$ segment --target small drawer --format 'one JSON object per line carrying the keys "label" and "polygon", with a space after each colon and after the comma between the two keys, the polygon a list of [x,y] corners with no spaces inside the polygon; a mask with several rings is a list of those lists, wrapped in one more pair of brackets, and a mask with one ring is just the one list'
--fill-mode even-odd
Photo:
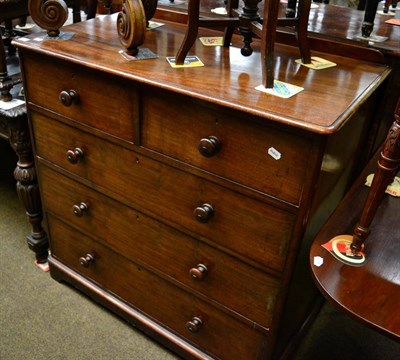
{"label": "small drawer", "polygon": [[251,198],[159,162],[85,133],[43,116],[32,112],[31,117],[33,124],[36,151],[37,155],[85,179],[87,183],[94,184],[117,195],[139,211],[149,214],[153,214],[162,221],[167,221],[179,229],[191,232],[195,237],[204,239],[259,262],[268,268],[282,271],[285,263],[288,244],[291,237],[295,221],[295,215]]}
{"label": "small drawer", "polygon": [[96,237],[99,241],[112,247],[114,251],[132,260],[149,266],[202,293],[254,322],[258,323],[267,328],[271,326],[273,311],[279,287],[279,281],[265,273],[210,247],[126,206],[62,175],[39,163],[37,168],[41,183],[41,194],[45,210],[53,214],[83,231]]}
{"label": "small drawer", "polygon": [[309,162],[312,146],[310,139],[294,134],[273,128],[267,124],[267,120],[257,119],[249,114],[238,117],[237,113],[229,113],[208,108],[192,100],[166,94],[156,93],[145,93],[142,98],[141,109],[141,142],[143,146],[229,179],[296,205],[299,203],[309,166]]}
{"label": "small drawer", "polygon": [[234,359],[261,359],[261,353],[266,348],[269,338],[267,332],[261,332],[247,325],[178,288],[147,270],[119,255],[108,248],[72,229],[63,223],[49,216],[49,224],[52,256],[108,291],[123,299],[129,304],[187,340],[195,344],[217,358],[229,360]]}
{"label": "small drawer", "polygon": [[[24,70],[26,81],[28,103],[32,103],[55,112],[59,114],[127,141],[132,142],[138,137],[136,130],[138,122],[138,90],[128,83],[103,73],[49,58],[44,65],[41,59],[30,53],[24,58],[25,63]],[[39,79],[38,74],[42,74]]]}

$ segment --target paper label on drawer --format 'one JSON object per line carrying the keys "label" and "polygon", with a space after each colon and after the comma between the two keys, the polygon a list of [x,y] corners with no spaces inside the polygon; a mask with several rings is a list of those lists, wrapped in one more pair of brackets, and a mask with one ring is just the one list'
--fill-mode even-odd
{"label": "paper label on drawer", "polygon": [[169,64],[174,68],[191,67],[197,67],[204,66],[204,65],[200,59],[196,56],[186,56],[185,60],[183,65],[176,65],[175,62],[175,57],[168,57],[166,58]]}
{"label": "paper label on drawer", "polygon": [[281,158],[281,153],[279,151],[272,147],[271,146],[268,150],[268,154],[276,160],[280,160]]}
{"label": "paper label on drawer", "polygon": [[337,66],[337,64],[328,60],[318,57],[314,57],[311,57],[311,62],[310,64],[306,64],[302,63],[301,59],[297,59],[296,62],[297,63],[302,65],[303,66],[316,70],[320,70],[329,68]]}
{"label": "paper label on drawer", "polygon": [[274,83],[274,87],[272,88],[266,88],[262,85],[257,86],[255,89],[281,98],[289,98],[294,95],[304,90],[304,88],[294,85],[286,83],[281,81],[275,80]]}

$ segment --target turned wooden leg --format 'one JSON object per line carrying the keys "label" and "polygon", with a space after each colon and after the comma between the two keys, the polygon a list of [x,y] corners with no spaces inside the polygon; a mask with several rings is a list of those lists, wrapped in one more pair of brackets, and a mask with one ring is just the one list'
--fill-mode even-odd
{"label": "turned wooden leg", "polygon": [[199,8],[200,0],[189,0],[188,9],[188,17],[187,28],[184,40],[180,48],[177,53],[175,61],[176,65],[183,65],[187,54],[190,49],[193,45],[197,37],[199,24]]}
{"label": "turned wooden leg", "polygon": [[48,249],[48,240],[47,235],[41,224],[43,219],[41,202],[34,164],[27,121],[25,113],[24,115],[14,119],[12,125],[10,125],[9,140],[11,145],[18,157],[18,161],[17,166],[14,172],[14,177],[17,182],[17,193],[25,208],[27,216],[32,228],[31,232],[27,237],[27,241],[29,248],[35,252],[36,260],[40,263],[47,261]]}
{"label": "turned wooden leg", "polygon": [[399,97],[395,112],[395,119],[389,131],[383,147],[371,187],[359,221],[354,228],[352,244],[350,246],[353,252],[357,253],[361,251],[364,242],[368,236],[370,231],[369,229],[374,216],[383,197],[387,186],[391,183],[400,165],[400,99]]}

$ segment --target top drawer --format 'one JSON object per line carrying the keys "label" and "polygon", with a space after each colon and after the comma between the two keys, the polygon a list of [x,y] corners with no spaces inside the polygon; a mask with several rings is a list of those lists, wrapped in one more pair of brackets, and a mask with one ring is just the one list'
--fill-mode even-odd
{"label": "top drawer", "polygon": [[45,72],[43,62],[33,54],[25,54],[24,63],[25,84],[27,88],[28,102],[35,104],[77,121],[133,143],[137,135],[134,124],[138,124],[138,91],[129,83],[100,72],[48,58],[45,65]]}
{"label": "top drawer", "polygon": [[253,116],[241,117],[232,113],[227,113],[206,107],[187,98],[152,92],[144,94],[141,104],[142,119],[141,128],[141,144],[146,147],[227,178],[283,200],[297,205],[301,196],[303,186],[309,166],[312,144],[310,139],[256,123]]}

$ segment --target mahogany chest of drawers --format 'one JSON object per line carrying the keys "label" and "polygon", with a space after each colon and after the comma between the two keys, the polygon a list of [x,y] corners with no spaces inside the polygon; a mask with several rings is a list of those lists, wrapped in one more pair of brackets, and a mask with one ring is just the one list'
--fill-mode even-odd
{"label": "mahogany chest of drawers", "polygon": [[[371,116],[366,102],[389,73],[385,67],[337,58],[338,66],[326,72],[313,72],[300,68],[292,74],[278,73],[305,87],[303,92],[286,101],[254,90],[261,80],[257,66],[259,53],[248,59],[241,58],[236,49],[203,48],[196,44],[196,52],[206,64],[203,68],[171,69],[165,59],[175,51],[183,36],[184,28],[168,24],[158,31],[148,32],[146,46],[159,55],[157,59],[130,62],[122,57],[114,29],[115,18],[107,16],[68,27],[75,35],[68,41],[21,39],[17,41],[22,64],[40,188],[50,240],[50,271],[54,279],[68,281],[185,358],[260,359],[279,356],[278,344],[288,341],[300,324],[299,320],[285,321],[291,311],[288,295],[293,284],[296,258],[310,220],[339,180],[348,177],[370,125]],[[294,65],[295,50],[281,47],[281,69]]]}

